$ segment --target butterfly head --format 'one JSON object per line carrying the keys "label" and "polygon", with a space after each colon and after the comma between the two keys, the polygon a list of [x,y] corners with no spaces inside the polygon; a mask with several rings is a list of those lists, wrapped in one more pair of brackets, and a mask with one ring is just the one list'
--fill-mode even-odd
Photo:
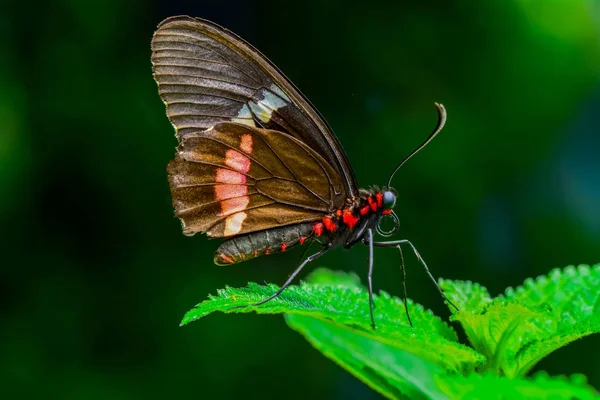
{"label": "butterfly head", "polygon": [[[383,190],[377,190],[375,196],[378,201],[381,218],[377,222],[376,231],[380,236],[389,237],[396,233],[400,224],[399,219],[393,210],[396,203],[397,194],[395,190],[391,188],[386,188]],[[390,217],[391,221],[392,225],[390,225]]]}

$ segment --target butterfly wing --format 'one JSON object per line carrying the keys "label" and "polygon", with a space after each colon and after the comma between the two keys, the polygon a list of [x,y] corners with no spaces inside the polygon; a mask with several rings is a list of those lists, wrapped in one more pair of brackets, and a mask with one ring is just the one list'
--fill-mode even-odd
{"label": "butterfly wing", "polygon": [[160,24],[152,40],[152,58],[154,77],[159,87],[159,93],[167,108],[167,115],[174,126],[181,142],[188,137],[222,122],[236,122],[252,127],[266,128],[283,132],[305,144],[329,164],[339,178],[332,181],[334,193],[331,208],[342,206],[346,198],[358,195],[358,188],[352,170],[339,142],[325,121],[300,92],[266,57],[238,36],[211,22],[185,16],[168,18]]}
{"label": "butterfly wing", "polygon": [[205,232],[212,237],[230,236],[298,223],[319,220],[330,210],[335,195],[335,187],[341,185],[339,176],[326,160],[305,144],[294,137],[278,131],[264,129],[236,123],[220,123],[207,130],[186,135],[183,139],[174,160],[169,164],[168,171],[176,216],[182,219],[185,234],[192,235],[198,232]]}

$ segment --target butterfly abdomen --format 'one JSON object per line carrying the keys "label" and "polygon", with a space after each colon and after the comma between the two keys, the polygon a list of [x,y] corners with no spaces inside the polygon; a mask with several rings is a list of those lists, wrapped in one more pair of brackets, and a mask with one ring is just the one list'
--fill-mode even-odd
{"label": "butterfly abdomen", "polygon": [[234,237],[223,243],[215,252],[214,261],[217,265],[229,265],[245,261],[260,256],[284,251],[295,246],[304,244],[313,234],[313,223],[303,223],[250,233]]}

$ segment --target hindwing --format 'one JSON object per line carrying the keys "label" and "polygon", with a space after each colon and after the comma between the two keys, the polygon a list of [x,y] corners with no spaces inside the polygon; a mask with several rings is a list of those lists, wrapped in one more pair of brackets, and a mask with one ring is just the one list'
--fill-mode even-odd
{"label": "hindwing", "polygon": [[301,141],[282,132],[253,127],[237,123],[220,123],[204,131],[187,135],[182,139],[175,158],[167,167],[176,216],[182,219],[185,234],[192,235],[198,232],[205,232],[212,237],[230,236],[303,222],[319,220],[332,209],[336,196],[335,187],[341,185],[339,175],[325,159]]}

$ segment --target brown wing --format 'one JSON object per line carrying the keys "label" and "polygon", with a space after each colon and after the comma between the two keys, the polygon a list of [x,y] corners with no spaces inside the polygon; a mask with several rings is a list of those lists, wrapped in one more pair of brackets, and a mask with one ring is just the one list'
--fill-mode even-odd
{"label": "brown wing", "polygon": [[220,123],[205,131],[187,135],[183,138],[175,157],[168,167],[168,171],[176,217],[181,218],[186,236],[205,231],[211,237],[230,236],[303,222],[319,220],[331,210],[335,196],[335,187],[341,184],[339,176],[323,157],[297,139],[284,133],[236,123]]}
{"label": "brown wing", "polygon": [[167,115],[175,127],[180,140],[221,122],[234,122],[281,131],[298,139],[322,156],[341,178],[335,181],[335,202],[338,207],[342,206],[347,197],[358,195],[358,188],[349,163],[337,139],[321,116],[308,101],[282,73],[259,52],[245,41],[227,30],[211,22],[184,16],[167,18],[160,24],[152,40],[152,58],[154,77],[159,86],[159,93],[167,108]]}

